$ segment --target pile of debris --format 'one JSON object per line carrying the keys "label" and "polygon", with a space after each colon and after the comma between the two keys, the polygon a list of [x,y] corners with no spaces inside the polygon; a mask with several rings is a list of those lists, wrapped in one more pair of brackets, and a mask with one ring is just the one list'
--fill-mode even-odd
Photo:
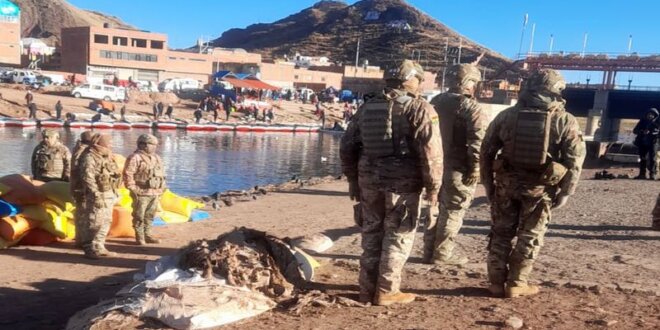
{"label": "pile of debris", "polygon": [[307,306],[329,306],[338,305],[350,307],[365,306],[352,300],[306,289],[313,274],[313,268],[319,264],[301,250],[293,246],[290,242],[305,242],[304,239],[291,240],[278,238],[253,229],[240,228],[211,240],[199,240],[191,243],[175,255],[165,257],[153,262],[148,262],[144,274],[135,277],[136,282],[121,290],[114,299],[105,301],[78,313],[69,320],[66,328],[72,330],[98,328],[147,327],[151,324],[179,329],[198,329],[218,326],[255,316],[278,306],[283,309],[298,314]]}
{"label": "pile of debris", "polygon": [[629,179],[633,178],[630,175],[626,174],[622,174],[616,175],[611,173],[606,170],[604,170],[595,173],[594,178],[596,180],[604,180],[625,179]]}
{"label": "pile of debris", "polygon": [[133,90],[129,90],[129,102],[132,103],[144,105],[149,105],[160,102],[164,103],[165,105],[170,104],[177,104],[181,101],[174,93],[168,92],[163,93],[157,92],[148,92]]}

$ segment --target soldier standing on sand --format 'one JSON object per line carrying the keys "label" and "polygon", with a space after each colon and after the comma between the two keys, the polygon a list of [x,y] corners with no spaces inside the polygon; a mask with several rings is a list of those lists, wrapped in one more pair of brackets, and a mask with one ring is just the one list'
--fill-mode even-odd
{"label": "soldier standing on sand", "polygon": [[[481,178],[491,205],[492,223],[487,264],[490,284],[489,291],[495,296],[503,296],[510,298],[535,294],[539,292],[538,287],[529,284],[528,280],[535,260],[539,254],[551,215],[551,209],[563,207],[575,192],[579,179],[586,152],[585,144],[576,119],[565,110],[565,101],[561,96],[566,82],[556,70],[543,69],[532,73],[523,83],[518,103],[500,113],[489,126],[481,148]],[[514,237],[518,237],[516,244],[512,244]]]}
{"label": "soldier standing on sand", "polygon": [[417,225],[422,188],[427,190],[424,199],[436,206],[442,175],[442,149],[437,114],[429,103],[419,96],[418,92],[424,73],[420,65],[406,59],[397,69],[388,71],[385,90],[364,104],[356,114],[342,139],[340,150],[343,172],[348,178],[350,199],[360,201],[355,221],[361,226],[363,251],[360,261],[359,281],[361,302],[385,306],[397,303],[411,303],[416,295],[400,292],[401,272],[412,248]]}
{"label": "soldier standing on sand", "polygon": [[465,213],[472,202],[474,193],[479,177],[479,154],[483,138],[488,125],[486,118],[481,106],[473,97],[478,83],[481,79],[481,73],[475,64],[459,64],[450,68],[447,73],[449,91],[434,98],[431,102],[439,116],[443,147],[444,165],[443,181],[439,199],[439,214],[437,220],[437,228],[433,228],[433,219],[430,218],[425,232],[424,253],[423,259],[425,263],[431,263],[447,265],[461,265],[467,263],[468,259],[454,254],[455,240],[462,225]]}
{"label": "soldier standing on sand", "polygon": [[99,134],[92,137],[88,151],[84,153],[80,161],[81,185],[84,192],[84,208],[81,212],[83,216],[79,221],[81,231],[80,238],[86,257],[92,259],[98,259],[102,257],[114,257],[116,253],[108,251],[105,247],[105,240],[112,221],[112,209],[117,199],[117,193],[121,180],[121,174],[112,156],[111,136],[104,134]]}
{"label": "soldier standing on sand", "polygon": [[42,133],[43,141],[35,147],[31,159],[31,168],[34,179],[45,182],[54,181],[69,181],[70,175],[70,164],[71,154],[67,147],[60,142],[60,133],[51,129],[45,129]]}
{"label": "soldier standing on sand", "polygon": [[75,205],[74,217],[76,228],[75,243],[77,247],[82,247],[82,243],[80,237],[80,221],[84,216],[82,212],[84,209],[84,190],[82,185],[80,163],[81,158],[88,149],[91,141],[95,134],[91,131],[84,131],[81,135],[74,148],[71,160],[71,165],[70,192]]}
{"label": "soldier standing on sand", "polygon": [[160,240],[151,235],[151,225],[158,207],[158,203],[165,187],[165,181],[163,165],[161,159],[155,152],[158,145],[158,140],[155,136],[148,134],[143,134],[138,139],[137,143],[138,149],[131,155],[127,159],[123,174],[124,182],[127,188],[131,193],[133,213],[133,224],[136,234],[136,242],[140,245],[144,245],[148,243],[160,243]]}

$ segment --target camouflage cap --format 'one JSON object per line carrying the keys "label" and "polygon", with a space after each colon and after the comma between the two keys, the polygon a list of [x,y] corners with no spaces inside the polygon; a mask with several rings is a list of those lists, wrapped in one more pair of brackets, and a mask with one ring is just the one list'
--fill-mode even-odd
{"label": "camouflage cap", "polygon": [[60,133],[58,131],[51,129],[45,129],[42,131],[42,135],[44,138],[49,137],[53,137],[58,138],[60,137]]}
{"label": "camouflage cap", "polygon": [[137,144],[149,144],[158,145],[158,139],[154,136],[150,134],[143,134],[141,135],[140,135],[137,141]]}
{"label": "camouflage cap", "polygon": [[566,83],[564,79],[558,71],[551,69],[540,69],[531,73],[531,75],[525,80],[521,89],[524,91],[540,93],[549,93],[554,95],[561,96],[562,91],[566,88]]}
{"label": "camouflage cap", "polygon": [[449,67],[446,73],[446,81],[450,87],[460,87],[464,86],[466,82],[470,81],[477,82],[481,81],[481,72],[476,65],[472,64],[456,64]]}
{"label": "camouflage cap", "polygon": [[414,77],[418,78],[421,83],[424,79],[424,71],[421,65],[411,60],[405,59],[399,66],[386,71],[385,76],[385,80],[398,80],[404,82],[409,80]]}

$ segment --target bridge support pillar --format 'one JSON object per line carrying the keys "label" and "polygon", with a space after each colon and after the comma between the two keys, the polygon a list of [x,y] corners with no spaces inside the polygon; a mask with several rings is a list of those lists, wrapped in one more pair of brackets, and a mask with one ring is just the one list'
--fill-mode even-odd
{"label": "bridge support pillar", "polygon": [[592,109],[588,111],[588,116],[586,124],[585,133],[586,136],[594,136],[601,123],[601,121],[603,110],[601,109]]}
{"label": "bridge support pillar", "polygon": [[[620,128],[620,120],[610,118],[609,111],[609,90],[597,90],[594,97],[594,104],[593,109],[598,109],[601,113],[601,121],[600,130],[598,136],[594,137],[594,141],[605,142],[613,142],[617,140],[618,135]],[[591,111],[589,115],[591,116]]]}

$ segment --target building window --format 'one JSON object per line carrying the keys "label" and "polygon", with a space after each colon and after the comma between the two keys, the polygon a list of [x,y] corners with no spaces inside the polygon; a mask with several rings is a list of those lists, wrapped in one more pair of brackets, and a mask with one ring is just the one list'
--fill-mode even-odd
{"label": "building window", "polygon": [[133,38],[132,41],[132,47],[145,48],[147,48],[147,40],[145,39],[137,39]]}
{"label": "building window", "polygon": [[298,75],[294,75],[294,79],[299,79],[299,76]]}
{"label": "building window", "polygon": [[164,49],[164,43],[163,41],[151,40],[151,48],[154,49]]}
{"label": "building window", "polygon": [[324,78],[323,76],[321,79],[322,82],[325,82],[326,80],[325,76]]}
{"label": "building window", "polygon": [[108,44],[109,42],[109,38],[107,35],[103,35],[95,34],[94,37],[94,43],[101,44]]}
{"label": "building window", "polygon": [[169,57],[170,60],[177,60],[177,57]]}
{"label": "building window", "polygon": [[124,37],[115,37],[117,36],[113,37],[113,45],[122,46],[128,46],[128,38]]}

